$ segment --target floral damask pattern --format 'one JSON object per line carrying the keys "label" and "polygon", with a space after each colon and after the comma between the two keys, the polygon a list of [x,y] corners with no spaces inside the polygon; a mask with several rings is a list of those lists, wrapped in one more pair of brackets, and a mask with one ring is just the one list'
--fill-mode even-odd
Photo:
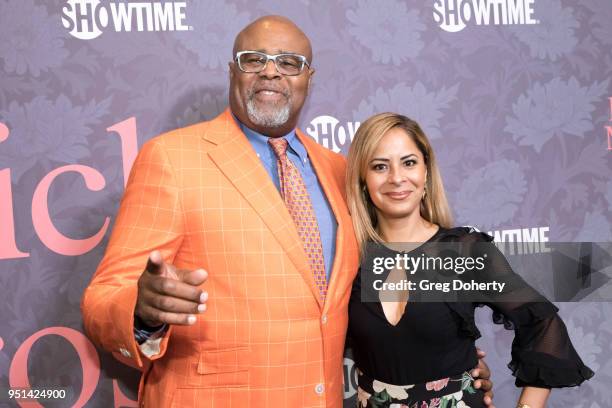
{"label": "floral damask pattern", "polygon": [[[317,116],[330,115],[347,131],[374,113],[395,110],[417,120],[434,144],[457,223],[474,224],[482,230],[548,227],[550,239],[612,242],[612,165],[604,126],[609,126],[612,67],[612,5],[609,0],[534,0],[536,25],[476,25],[473,20],[459,33],[446,32],[433,20],[433,2],[389,0],[327,1],[228,0],[186,1],[185,22],[194,29],[183,32],[115,32],[108,26],[97,39],[86,41],[71,37],[61,22],[65,0],[0,0],[0,121],[10,133],[0,135],[0,172],[10,171],[16,246],[30,257],[0,260],[1,309],[0,388],[8,382],[8,368],[18,346],[33,333],[50,326],[67,326],[81,331],[79,299],[104,251],[105,239],[93,251],[78,257],[57,256],[42,243],[32,225],[32,197],[41,179],[56,167],[81,163],[102,173],[107,184],[101,191],[90,192],[77,174],[59,176],[49,191],[50,214],[58,230],[73,239],[91,236],[107,216],[113,221],[123,188],[121,139],[107,128],[133,117],[139,146],[162,131],[213,117],[227,106],[227,67],[235,34],[251,20],[266,14],[283,14],[296,21],[312,40],[316,73],[299,123],[303,128]],[[588,385],[574,390],[553,392],[549,406],[604,408],[612,398],[612,356],[611,327],[612,303],[559,305],[571,336],[584,360],[598,371]],[[488,352],[487,363],[493,368],[498,403],[515,399],[516,391],[506,365],[512,338],[502,328],[489,326],[490,316],[481,325],[480,347]],[[31,382],[51,384],[59,378],[80,385],[82,371],[68,344],[66,353],[55,344],[45,363],[30,367]],[[113,365],[111,356],[101,353],[103,373],[113,372],[125,385],[124,393],[134,399],[138,374]],[[106,373],[90,405],[112,406],[113,388]],[[354,407],[355,395],[345,405]],[[438,408],[434,400],[426,408]],[[33,348],[33,362],[39,353]]]}
{"label": "floral damask pattern", "polygon": [[421,21],[418,9],[411,9],[407,7],[406,3],[395,0],[378,1],[374,0],[359,0],[356,8],[347,10],[346,17],[350,22],[348,31],[357,41],[371,52],[373,62],[392,63],[397,66],[401,65],[404,61],[418,56],[424,45],[421,39],[421,33],[425,28],[425,24]]}
{"label": "floral damask pattern", "polygon": [[561,0],[540,0],[535,3],[535,11],[539,16],[539,24],[527,26],[515,26],[512,30],[519,40],[525,44],[530,50],[530,56],[542,59],[548,59],[555,62],[560,57],[573,51],[578,42],[575,30],[581,25],[575,16],[575,10],[571,7],[563,7]]}
{"label": "floral damask pattern", "polygon": [[[455,209],[460,223],[469,223],[494,227],[506,222],[511,222],[524,198],[527,188],[524,172],[518,162],[504,159],[489,164],[472,172],[462,184],[457,195]],[[472,199],[479,196],[477,200]]]}
{"label": "floral damask pattern", "polygon": [[49,15],[43,1],[39,3],[33,0],[7,1],[0,1],[0,53],[0,60],[4,60],[4,70],[8,73],[16,73],[21,76],[27,73],[37,77],[51,68],[60,66],[69,54],[64,46],[67,35],[61,24],[57,24],[60,18],[58,14]]}
{"label": "floral damask pattern", "polygon": [[38,96],[28,102],[21,104],[14,101],[10,103],[6,111],[0,110],[0,120],[4,121],[11,130],[9,139],[1,145],[0,154],[3,163],[11,167],[14,179],[18,180],[24,172],[37,163],[45,162],[66,163],[77,163],[90,155],[90,141],[87,137],[92,134],[94,126],[100,124],[101,117],[107,115],[111,104],[110,98],[98,103],[91,101],[84,105],[74,105],[66,95],[60,94],[55,101],[50,100],[43,96]]}
{"label": "floral damask pattern", "polygon": [[436,139],[441,137],[440,122],[444,115],[443,110],[446,110],[457,97],[458,85],[452,86],[430,91],[418,80],[413,87],[401,82],[388,90],[376,89],[367,99],[360,102],[353,116],[361,121],[379,112],[396,111],[406,115],[417,121],[429,138]]}
{"label": "floral damask pattern", "polygon": [[250,18],[249,13],[229,2],[211,1],[213,2],[194,2],[190,4],[189,17],[196,29],[186,32],[177,32],[176,36],[184,45],[188,49],[197,54],[199,63],[202,67],[212,69],[225,68],[232,57],[231,52],[235,34],[249,22]]}
{"label": "floral damask pattern", "polygon": [[512,108],[514,115],[506,118],[507,124],[504,130],[512,134],[513,138],[522,145],[533,146],[535,150],[539,152],[544,144],[551,139],[565,134],[579,137],[583,137],[594,128],[592,114],[596,108],[596,104],[604,98],[609,85],[609,80],[593,83],[589,86],[582,86],[574,76],[566,81],[559,78],[555,78],[546,84],[536,83],[524,94],[520,96]]}

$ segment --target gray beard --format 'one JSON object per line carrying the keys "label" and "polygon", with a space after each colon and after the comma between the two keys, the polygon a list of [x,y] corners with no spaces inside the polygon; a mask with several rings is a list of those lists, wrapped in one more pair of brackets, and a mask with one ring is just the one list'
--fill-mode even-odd
{"label": "gray beard", "polygon": [[275,128],[280,127],[288,121],[290,115],[291,105],[289,101],[280,108],[263,111],[259,109],[251,96],[247,101],[247,114],[251,122],[259,126],[266,128]]}

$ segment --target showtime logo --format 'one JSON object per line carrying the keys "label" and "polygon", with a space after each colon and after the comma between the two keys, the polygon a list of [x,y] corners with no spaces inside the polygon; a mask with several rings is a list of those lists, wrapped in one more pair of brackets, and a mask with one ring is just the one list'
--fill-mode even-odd
{"label": "showtime logo", "polygon": [[542,227],[534,227],[488,231],[488,234],[492,236],[499,249],[505,254],[511,255],[520,254],[545,253],[551,252],[548,246],[550,227],[548,226]]}
{"label": "showtime logo", "polygon": [[457,32],[462,30],[466,27],[468,22],[474,21],[476,25],[532,25],[539,24],[539,20],[533,18],[535,0],[434,0],[433,11],[433,17],[435,22],[444,30],[448,32]]}
{"label": "showtime logo", "polygon": [[61,13],[62,23],[72,36],[84,40],[91,40],[101,35],[105,29],[110,28],[116,32],[145,31],[187,31],[193,28],[185,24],[185,14],[186,2],[122,2],[102,3],[98,0],[67,0],[67,4],[63,6]]}
{"label": "showtime logo", "polygon": [[348,147],[352,141],[357,130],[361,122],[350,122],[346,123],[346,126],[341,125],[339,120],[334,117],[326,115],[315,117],[306,129],[306,133],[321,145],[337,153],[341,152],[344,146]]}

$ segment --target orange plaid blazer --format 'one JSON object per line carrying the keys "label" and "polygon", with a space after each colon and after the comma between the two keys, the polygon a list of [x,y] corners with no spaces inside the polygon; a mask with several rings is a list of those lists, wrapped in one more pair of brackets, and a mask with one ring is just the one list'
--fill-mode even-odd
{"label": "orange plaid blazer", "polygon": [[[294,224],[278,191],[228,109],[215,119],[161,135],[144,144],[133,166],[105,255],[82,299],[85,330],[93,340],[121,360],[143,370],[139,391],[140,405],[149,407],[341,407],[343,400],[343,352],[348,316],[347,311],[350,288],[358,266],[357,246],[344,196],[345,161],[343,157],[324,148],[298,130],[297,135],[306,148],[338,223],[335,257],[326,301],[322,303]],[[158,248],[166,261],[185,269],[206,268],[210,277],[201,287],[209,292],[208,308],[194,326],[172,326],[162,340],[159,354],[149,358],[142,353],[133,336],[133,315],[137,293],[137,281],[145,266],[149,253]]]}

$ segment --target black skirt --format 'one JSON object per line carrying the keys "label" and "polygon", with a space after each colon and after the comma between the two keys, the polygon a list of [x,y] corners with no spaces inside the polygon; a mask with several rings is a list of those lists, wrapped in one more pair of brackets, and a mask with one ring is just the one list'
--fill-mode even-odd
{"label": "black skirt", "polygon": [[468,372],[424,383],[407,385],[392,385],[370,378],[358,368],[358,379],[357,408],[380,408],[384,407],[411,408],[485,408],[483,391],[473,388],[474,379]]}

